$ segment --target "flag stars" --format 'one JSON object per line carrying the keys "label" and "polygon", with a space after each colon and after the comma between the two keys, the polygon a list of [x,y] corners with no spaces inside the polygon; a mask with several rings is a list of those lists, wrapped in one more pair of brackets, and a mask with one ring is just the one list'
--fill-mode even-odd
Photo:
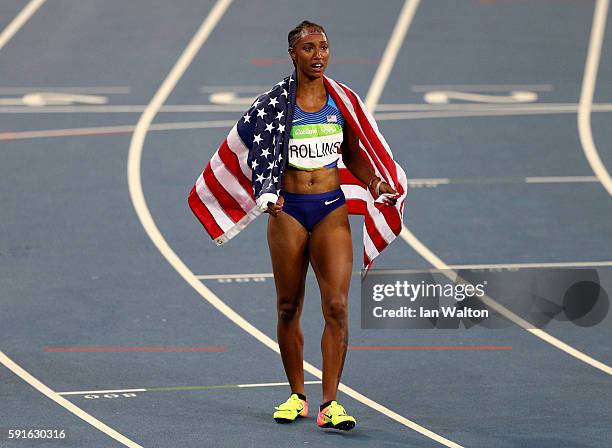
{"label": "flag stars", "polygon": [[256,182],[258,182],[263,183],[264,179],[264,176],[262,174],[258,174],[256,178]]}
{"label": "flag stars", "polygon": [[279,124],[278,127],[279,132],[282,132],[280,133],[284,132],[285,128],[285,126],[281,124]]}
{"label": "flag stars", "polygon": [[284,113],[282,110],[278,112],[277,115],[276,120],[280,120],[282,117]]}
{"label": "flag stars", "polygon": [[251,166],[252,169],[255,170],[259,164],[258,164],[256,160],[253,160]]}
{"label": "flag stars", "polygon": [[273,177],[273,182],[276,184],[278,181],[278,177],[274,176]]}
{"label": "flag stars", "polygon": [[270,154],[269,150],[267,149],[269,148],[267,148],[262,151],[261,156],[263,156],[267,158]]}
{"label": "flag stars", "polygon": [[286,83],[285,82],[284,80],[276,84],[278,86],[282,86]]}
{"label": "flag stars", "polygon": [[261,138],[261,134],[256,134],[255,136],[254,134],[254,139],[253,143],[255,144],[259,144],[263,139]]}
{"label": "flag stars", "polygon": [[288,97],[288,93],[285,88],[284,90],[283,88],[283,92],[280,94],[283,96]]}
{"label": "flag stars", "polygon": [[272,122],[266,125],[266,127],[265,131],[267,131],[271,133],[274,129],[274,126]]}
{"label": "flag stars", "polygon": [[276,97],[270,99],[269,104],[270,105],[274,107],[278,104],[278,100],[277,101]]}
{"label": "flag stars", "polygon": [[262,108],[257,110],[257,116],[261,118],[265,118],[263,117],[266,116],[266,111],[265,113],[264,108]]}
{"label": "flag stars", "polygon": [[244,122],[245,123],[249,123],[250,121],[251,116],[248,113],[243,116]]}
{"label": "flag stars", "polygon": [[270,162],[268,166],[267,170],[271,170],[273,169],[275,164],[273,163],[275,162]]}

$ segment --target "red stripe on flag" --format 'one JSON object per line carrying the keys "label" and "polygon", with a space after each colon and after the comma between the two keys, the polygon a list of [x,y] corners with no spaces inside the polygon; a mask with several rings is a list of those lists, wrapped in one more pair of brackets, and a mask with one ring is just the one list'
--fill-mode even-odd
{"label": "red stripe on flag", "polygon": [[366,202],[362,200],[357,198],[347,198],[346,200],[347,210],[349,214],[367,215],[367,207]]}
{"label": "red stripe on flag", "polygon": [[209,162],[206,167],[203,174],[206,185],[222,207],[224,211],[235,223],[242,219],[246,214],[240,205],[224,188],[216,178]]}
{"label": "red stripe on flag", "polygon": [[362,108],[355,108],[360,122],[364,128],[366,135],[370,141],[376,141],[379,145],[379,151],[375,151],[378,156],[391,175],[391,179],[398,189],[398,193],[403,194],[403,188],[398,181],[397,172],[395,163],[378,137],[378,134],[372,125]]}
{"label": "red stripe on flag", "polygon": [[374,245],[379,253],[383,251],[387,244],[385,240],[380,233],[375,224],[373,219],[368,215],[366,215],[365,220],[365,226],[368,234]]}
{"label": "red stripe on flag", "polygon": [[337,171],[339,171],[340,180],[341,184],[350,185],[359,185],[357,186],[365,187],[365,185],[354,176],[348,169],[341,168]]}
{"label": "red stripe on flag", "polygon": [[[358,122],[355,121],[343,101],[339,97],[336,104],[340,107],[344,117],[349,123],[354,132],[358,135],[360,141],[381,174],[386,172],[384,163],[379,157],[379,153],[388,154],[385,148],[379,141],[378,135],[374,132],[372,136],[371,126],[365,126],[364,122],[368,121],[364,114],[360,114],[360,107],[353,92],[345,86],[340,85],[350,102],[357,116]],[[379,151],[372,145],[372,141],[376,142],[379,147]],[[369,127],[370,132],[367,131]]]}
{"label": "red stripe on flag", "polygon": [[191,209],[194,214],[203,226],[213,240],[221,236],[224,232],[218,225],[198,195],[195,186],[194,186],[191,191],[188,198],[188,202]]}

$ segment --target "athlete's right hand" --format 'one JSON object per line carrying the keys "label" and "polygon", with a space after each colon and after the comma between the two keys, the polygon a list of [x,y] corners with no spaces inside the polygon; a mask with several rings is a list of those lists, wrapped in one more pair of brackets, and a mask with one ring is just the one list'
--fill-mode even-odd
{"label": "athlete's right hand", "polygon": [[267,205],[267,210],[263,213],[269,213],[271,216],[276,217],[279,215],[282,210],[282,209],[284,202],[284,198],[280,195],[276,203],[268,202]]}

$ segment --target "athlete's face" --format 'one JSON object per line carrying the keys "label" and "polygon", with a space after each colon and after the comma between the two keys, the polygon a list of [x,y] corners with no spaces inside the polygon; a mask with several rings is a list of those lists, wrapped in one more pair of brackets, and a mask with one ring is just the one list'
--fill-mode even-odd
{"label": "athlete's face", "polygon": [[297,71],[302,73],[312,79],[322,77],[328,63],[329,55],[329,45],[325,34],[311,30],[311,34],[306,35],[297,41],[295,45],[289,49],[289,54],[295,63]]}

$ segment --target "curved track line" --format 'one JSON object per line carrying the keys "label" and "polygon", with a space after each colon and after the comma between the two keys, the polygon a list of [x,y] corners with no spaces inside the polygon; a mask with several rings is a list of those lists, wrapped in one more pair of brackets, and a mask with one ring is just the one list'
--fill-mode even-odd
{"label": "curved track line", "polygon": [[[128,184],[131,199],[137,215],[148,236],[172,267],[206,300],[229,319],[273,351],[280,353],[278,344],[258,329],[227,305],[200,281],[171,248],[157,227],[146,203],[142,188],[140,166],[145,137],[153,118],[173,89],[230,4],[232,0],[219,0],[215,5],[174,66],[146,108],[138,122],[130,144],[128,159]],[[407,427],[441,444],[451,448],[462,448],[462,446],[443,437],[427,429],[372,400],[341,382],[339,390],[360,402],[380,412]],[[304,360],[304,369],[319,379],[322,379],[322,371]]]}
{"label": "curved track line", "polygon": [[609,1],[607,0],[598,0],[595,7],[588,51],[586,60],[577,118],[579,135],[582,147],[585,155],[593,171],[607,192],[612,196],[612,179],[601,159],[599,155],[593,139],[591,123],[591,114],[593,98],[596,84],[598,69],[604,35]]}
{"label": "curved track line", "polygon": [[19,30],[30,18],[45,2],[47,0],[31,0],[23,9],[9,24],[0,35],[0,49],[2,49],[6,44]]}
{"label": "curved track line", "polygon": [[125,446],[132,448],[142,448],[142,446],[134,442],[108,426],[58,394],[30,374],[5,355],[4,352],[0,351],[0,362],[15,374],[40,392],[78,417],[82,419],[94,427]]}
{"label": "curved track line", "polygon": [[[582,121],[587,120],[590,129],[590,116],[588,112],[585,117],[584,111],[590,111],[596,75],[608,4],[608,0],[598,0],[594,16],[594,22],[585,77],[587,87],[583,87],[583,93],[579,108],[579,115],[584,117]],[[490,297],[484,295],[483,302],[494,310],[530,333],[581,361],[586,363],[612,376],[612,367],[594,359],[540,329],[530,328],[532,325]],[[382,93],[406,33],[394,31],[390,45],[391,49],[387,48],[380,67],[376,74],[375,79],[367,95],[366,106],[373,112]],[[453,279],[454,272],[433,252],[412,234],[404,225],[400,237],[420,255],[437,269],[444,270],[446,275]],[[612,182],[609,175],[598,156],[591,137],[591,146],[584,148],[590,163],[599,162],[599,166],[593,168],[601,182],[612,195]],[[417,1],[406,0],[403,10],[397,23],[403,21],[405,26],[408,27],[416,11]]]}

